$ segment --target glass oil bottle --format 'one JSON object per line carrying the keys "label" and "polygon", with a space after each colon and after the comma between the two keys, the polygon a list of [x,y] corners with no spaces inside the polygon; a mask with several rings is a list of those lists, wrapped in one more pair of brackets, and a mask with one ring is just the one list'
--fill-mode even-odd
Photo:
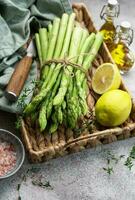
{"label": "glass oil bottle", "polygon": [[117,65],[120,70],[122,74],[129,71],[132,67],[134,63],[134,56],[132,52],[129,47],[133,40],[133,30],[131,29],[131,25],[128,21],[124,21],[119,25],[121,26],[117,26],[116,30],[116,34],[113,46],[112,45],[111,52],[110,50],[113,59]]}
{"label": "glass oil bottle", "polygon": [[105,42],[109,50],[110,50],[112,43],[113,43],[116,32],[116,28],[114,24],[114,19],[119,16],[120,11],[120,7],[118,1],[116,0],[108,0],[108,4],[103,6],[103,7],[100,14],[101,19],[104,19],[105,21],[105,23],[101,26],[100,31],[102,34],[103,32],[104,40]]}

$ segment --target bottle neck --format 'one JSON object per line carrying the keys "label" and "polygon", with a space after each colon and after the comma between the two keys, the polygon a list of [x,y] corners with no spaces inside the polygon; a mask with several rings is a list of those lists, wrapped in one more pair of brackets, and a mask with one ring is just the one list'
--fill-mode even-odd
{"label": "bottle neck", "polygon": [[108,15],[106,15],[106,19],[105,17],[106,22],[110,23],[114,23],[114,19],[116,18]]}
{"label": "bottle neck", "polygon": [[117,12],[115,7],[109,6],[107,6],[106,9],[105,14],[105,18],[104,19],[108,22],[112,22],[110,23],[114,22],[114,20],[117,16]]}
{"label": "bottle neck", "polygon": [[119,32],[118,35],[117,43],[118,42],[125,44],[127,46],[129,46],[130,45],[129,40],[129,33],[127,32]]}

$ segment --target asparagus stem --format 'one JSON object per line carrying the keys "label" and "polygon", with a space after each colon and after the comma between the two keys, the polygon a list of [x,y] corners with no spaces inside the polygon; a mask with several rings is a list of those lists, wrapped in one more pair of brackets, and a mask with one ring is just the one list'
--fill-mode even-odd
{"label": "asparagus stem", "polygon": [[48,26],[48,36],[49,42],[50,44],[51,32],[52,30],[52,26],[51,22]]}
{"label": "asparagus stem", "polygon": [[[76,62],[80,65],[82,65],[83,61],[84,60],[86,56],[85,53],[88,53],[88,50],[89,52],[94,42],[95,38],[95,33],[91,33],[89,36],[88,38],[87,36],[87,38],[83,44],[82,48],[81,48],[79,57],[78,58],[78,62]],[[81,71],[79,70],[76,71],[81,73]]]}
{"label": "asparagus stem", "polygon": [[61,19],[60,26],[60,27],[57,40],[55,51],[54,55],[54,59],[58,59],[61,53],[64,40],[66,33],[68,23],[68,19],[69,19],[68,15],[66,13],[64,14],[63,15]]}
{"label": "asparagus stem", "polygon": [[95,40],[92,46],[90,51],[90,55],[86,56],[86,59],[84,60],[83,67],[88,70],[96,56],[100,48],[103,41],[103,36],[99,31],[96,35]]}
{"label": "asparagus stem", "polygon": [[40,28],[39,31],[39,35],[41,47],[42,58],[43,62],[46,60],[48,46],[48,42],[47,29],[45,28]]}
{"label": "asparagus stem", "polygon": [[50,43],[48,48],[47,57],[46,59],[49,60],[53,57],[55,47],[58,35],[58,33],[60,25],[60,19],[59,18],[55,18],[53,24],[51,33],[50,38]]}
{"label": "asparagus stem", "polygon": [[[49,66],[43,66],[43,68],[41,74],[41,79],[44,80],[48,77],[47,75]],[[48,26],[48,46],[50,43],[51,33],[52,29],[52,25],[51,22]],[[47,48],[47,50],[48,50],[48,49]]]}
{"label": "asparagus stem", "polygon": [[86,30],[88,29],[84,29],[82,37],[79,48],[79,52],[81,52],[81,50],[84,44],[86,39],[89,35],[88,31]]}
{"label": "asparagus stem", "polygon": [[41,45],[39,37],[39,34],[37,32],[35,35],[35,39],[37,50],[38,55],[40,63],[40,66],[42,66],[42,56],[41,49]]}
{"label": "asparagus stem", "polygon": [[[46,60],[49,60],[53,58],[53,56],[54,52],[57,39],[59,28],[60,24],[60,20],[59,18],[55,18],[53,22],[52,29],[49,36],[49,44],[47,53],[46,58]],[[44,79],[47,77],[49,69],[49,66],[47,65],[46,64],[45,69],[43,75]]]}
{"label": "asparagus stem", "polygon": [[[91,67],[91,65],[97,54],[100,48],[103,41],[103,36],[99,31],[96,35],[95,40],[90,50],[89,55],[86,56],[83,62],[83,68],[87,70]],[[78,82],[82,83],[85,77],[85,74],[82,73],[79,78],[80,81]]]}

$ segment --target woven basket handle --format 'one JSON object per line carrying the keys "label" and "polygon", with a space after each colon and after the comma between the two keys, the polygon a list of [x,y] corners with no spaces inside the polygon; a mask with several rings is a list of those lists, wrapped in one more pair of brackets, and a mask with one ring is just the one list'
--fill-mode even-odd
{"label": "woven basket handle", "polygon": [[122,128],[121,127],[117,127],[112,129],[105,129],[107,130],[97,132],[89,135],[83,136],[76,138],[71,141],[67,142],[64,146],[64,150],[66,150],[71,145],[84,140],[100,139],[105,137],[106,136],[111,136],[112,134],[117,135],[121,134],[122,132],[131,133],[129,132],[135,129],[135,123],[129,123],[126,127]]}

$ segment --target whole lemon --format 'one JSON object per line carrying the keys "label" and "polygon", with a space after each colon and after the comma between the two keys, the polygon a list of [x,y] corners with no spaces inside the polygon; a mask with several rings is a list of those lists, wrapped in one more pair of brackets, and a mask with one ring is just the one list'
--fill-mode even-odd
{"label": "whole lemon", "polygon": [[95,112],[96,118],[99,123],[104,126],[112,127],[117,126],[123,123],[129,116],[131,111],[132,103],[130,95],[126,92],[118,89],[114,90],[112,90],[105,93],[99,98],[95,106]]}

